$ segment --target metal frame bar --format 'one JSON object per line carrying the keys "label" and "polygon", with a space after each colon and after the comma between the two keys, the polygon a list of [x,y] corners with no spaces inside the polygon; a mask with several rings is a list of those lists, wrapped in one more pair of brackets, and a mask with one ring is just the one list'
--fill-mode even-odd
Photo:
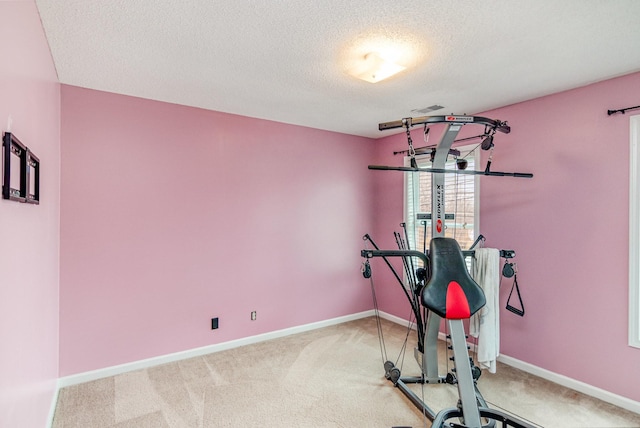
{"label": "metal frame bar", "polygon": [[533,178],[533,173],[504,172],[492,171],[461,170],[437,168],[422,168],[402,167],[375,165],[369,165],[367,169],[374,170],[387,170],[409,172],[423,172],[437,174],[456,174],[471,175],[494,176],[525,178]]}
{"label": "metal frame bar", "polygon": [[453,349],[453,355],[456,372],[458,392],[465,425],[469,427],[474,427],[481,428],[481,424],[476,393],[467,347],[463,322],[459,319],[447,320],[450,329],[451,345]]}
{"label": "metal frame bar", "polygon": [[510,126],[505,122],[500,121],[478,116],[468,116],[464,115],[460,116],[456,115],[447,115],[445,116],[424,116],[412,118],[405,118],[393,121],[381,123],[378,126],[380,131],[411,126],[422,124],[453,123],[464,125],[467,124],[479,124],[488,126],[502,133],[510,133]]}

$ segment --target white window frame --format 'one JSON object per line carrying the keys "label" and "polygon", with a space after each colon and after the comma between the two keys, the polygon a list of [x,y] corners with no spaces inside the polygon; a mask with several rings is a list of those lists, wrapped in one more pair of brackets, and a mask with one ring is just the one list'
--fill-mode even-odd
{"label": "white window frame", "polygon": [[630,203],[629,214],[629,329],[629,346],[640,348],[640,187],[638,183],[640,176],[640,115],[630,116],[630,190],[629,199]]}

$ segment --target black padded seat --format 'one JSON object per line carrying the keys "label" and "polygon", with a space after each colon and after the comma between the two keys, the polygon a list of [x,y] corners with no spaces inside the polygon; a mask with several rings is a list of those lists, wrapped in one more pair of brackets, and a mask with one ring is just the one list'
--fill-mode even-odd
{"label": "black padded seat", "polygon": [[432,271],[432,275],[422,291],[422,304],[441,317],[447,319],[465,319],[470,317],[484,306],[486,302],[483,290],[470,276],[461,250],[456,240],[451,238],[438,237],[431,239],[430,248],[430,259]]}

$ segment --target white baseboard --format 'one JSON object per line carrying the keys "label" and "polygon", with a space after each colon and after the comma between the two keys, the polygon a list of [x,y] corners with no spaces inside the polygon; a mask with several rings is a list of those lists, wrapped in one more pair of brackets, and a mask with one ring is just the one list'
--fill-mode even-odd
{"label": "white baseboard", "polygon": [[[50,427],[53,419],[59,389],[69,386],[137,370],[226,350],[242,346],[313,330],[363,318],[375,315],[374,309],[364,312],[294,327],[221,343],[133,362],[69,376],[58,379],[58,387],[54,395],[50,415]],[[502,354],[497,360],[518,369],[617,406],[640,414],[640,402],[635,401],[568,377],[550,371]],[[401,325],[406,326],[408,321],[399,317],[380,311],[378,315],[382,318]],[[444,339],[444,335],[440,334],[440,339]]]}
{"label": "white baseboard", "polygon": [[[533,365],[506,355],[500,355],[497,361],[531,374],[550,381],[565,387],[579,392],[601,400],[627,410],[640,414],[640,402],[621,396],[588,384],[568,377]],[[380,317],[404,326],[408,324],[407,320],[383,312],[379,312]],[[439,340],[445,340],[445,334],[441,332],[439,335]],[[473,348],[476,344],[468,343]]]}
{"label": "white baseboard", "polygon": [[373,310],[303,325],[243,338],[226,342],[169,354],[100,369],[59,378],[58,383],[58,388],[66,387],[124,373],[190,358],[196,357],[265,341],[334,325],[375,315]]}
{"label": "white baseboard", "polygon": [[[379,317],[387,320],[403,326],[407,326],[409,322],[408,320],[392,315],[382,311],[378,311]],[[416,330],[415,324],[414,322],[412,325],[412,329]],[[375,312],[374,314],[371,315],[375,315]]]}
{"label": "white baseboard", "polygon": [[51,404],[47,422],[47,427],[50,428],[52,427],[56,409],[59,393],[59,392],[61,388],[59,380],[57,380]]}
{"label": "white baseboard", "polygon": [[640,414],[640,402],[618,395],[602,389],[551,371],[547,370],[505,355],[499,355],[498,361],[523,371],[558,384],[625,409]]}

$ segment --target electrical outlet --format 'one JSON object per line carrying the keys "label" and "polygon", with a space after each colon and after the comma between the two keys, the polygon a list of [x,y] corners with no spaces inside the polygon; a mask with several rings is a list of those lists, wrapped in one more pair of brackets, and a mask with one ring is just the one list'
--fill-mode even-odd
{"label": "electrical outlet", "polygon": [[251,320],[254,321],[257,319],[257,311],[252,311],[251,314]]}
{"label": "electrical outlet", "polygon": [[219,325],[219,319],[216,317],[211,319],[211,329],[213,330],[218,329]]}

